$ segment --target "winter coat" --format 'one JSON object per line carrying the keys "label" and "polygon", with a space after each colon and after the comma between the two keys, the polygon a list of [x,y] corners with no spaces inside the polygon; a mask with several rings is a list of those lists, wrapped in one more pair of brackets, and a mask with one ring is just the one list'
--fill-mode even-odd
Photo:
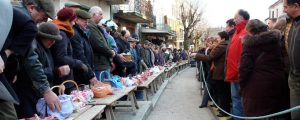
{"label": "winter coat", "polygon": [[285,78],[283,57],[281,51],[281,35],[279,31],[267,31],[269,32],[264,32],[258,35],[252,36],[246,36],[243,40],[243,50],[239,70],[240,89],[241,95],[243,102],[243,111],[246,116],[257,116],[269,114],[277,112],[284,110],[289,107],[288,102],[289,99],[287,95],[288,93],[288,82]]}
{"label": "winter coat", "polygon": [[17,94],[20,99],[21,104],[16,106],[16,110],[19,118],[31,117],[32,116],[37,112],[36,109],[36,104],[39,98],[41,98],[43,93],[50,90],[51,85],[52,87],[52,82],[54,78],[54,71],[55,73],[54,65],[51,53],[49,49],[43,47],[40,41],[33,41],[32,44],[32,49],[30,49],[25,59],[21,64],[21,69],[18,73],[17,77],[17,81],[13,84],[13,87]]}
{"label": "winter coat", "polygon": [[184,50],[182,51],[181,52],[181,56],[182,60],[187,60],[188,59],[188,55],[186,51]]}
{"label": "winter coat", "polygon": [[89,37],[87,30],[83,30],[79,25],[75,24],[73,27],[73,28],[75,32],[75,36],[71,38],[71,44],[73,48],[73,58],[81,61],[88,67],[88,71],[84,73],[81,73],[81,71],[74,71],[74,80],[80,84],[89,84],[89,80],[95,77],[94,72],[94,56],[92,48],[90,42],[88,41]]}
{"label": "winter coat", "polygon": [[[4,50],[9,49],[13,51],[16,56],[20,56],[23,60],[30,49],[32,41],[33,41],[37,33],[37,28],[36,24],[32,19],[27,9],[23,6],[15,6],[13,9],[13,17],[12,26],[10,30],[9,34],[2,48],[1,52],[1,56],[5,64],[5,66],[9,66],[6,63],[11,61],[6,61],[7,57],[4,51]],[[5,99],[9,99],[14,100],[11,102],[18,103],[18,99],[17,96],[9,84],[9,83],[3,73],[0,76],[0,80],[1,82],[6,88],[9,93],[2,93],[5,95],[3,96],[8,95],[8,96],[4,98],[0,98],[1,100]],[[17,68],[9,68],[13,70],[8,72],[10,74],[12,74],[12,71],[13,71],[17,71]],[[13,77],[16,73],[13,73],[14,75],[12,75]],[[18,63],[12,63],[15,64],[20,64]],[[7,73],[7,72],[5,72],[6,75]],[[0,88],[3,89],[5,88]]]}
{"label": "winter coat", "polygon": [[62,36],[62,40],[56,41],[54,45],[51,48],[52,55],[54,60],[55,67],[57,68],[64,65],[69,65],[70,69],[70,74],[66,76],[61,77],[55,76],[57,77],[54,81],[54,83],[55,85],[60,84],[65,80],[73,80],[74,78],[73,74],[73,70],[80,69],[81,65],[82,67],[83,62],[77,59],[73,59],[73,50],[70,39],[72,36],[72,32],[68,31],[67,31],[64,29],[60,28],[60,35]]}
{"label": "winter coat", "polygon": [[111,64],[110,58],[114,57],[113,56],[113,53],[111,48],[109,46],[104,36],[101,31],[102,31],[102,29],[92,21],[89,21],[88,27],[86,27],[90,30],[90,34],[89,41],[90,42],[93,49],[94,54],[94,58],[95,70],[99,70],[101,71],[106,70],[110,68]]}
{"label": "winter coat", "polygon": [[238,77],[238,67],[240,63],[240,61],[242,50],[242,43],[241,38],[246,35],[247,35],[247,31],[246,31],[245,27],[248,22],[249,21],[245,20],[240,23],[236,25],[236,30],[232,38],[232,40],[230,44],[227,52],[226,65],[226,76],[225,80],[229,82],[239,82]]}
{"label": "winter coat", "polygon": [[[292,78],[292,81],[295,81],[300,84],[300,53],[299,55],[300,47],[300,20],[295,20],[292,27],[291,26],[290,31],[288,37],[288,54],[290,66],[290,78]],[[293,87],[299,88],[299,85],[291,86]]]}
{"label": "winter coat", "polygon": [[[119,56],[115,56],[113,59],[114,64],[115,62],[116,68],[113,72],[113,74],[120,75],[120,76],[124,76],[125,73],[123,71],[126,67],[124,63],[122,62],[120,57]],[[117,44],[118,50],[117,54],[118,52],[118,54],[130,52],[130,47],[129,43],[124,41],[119,38],[115,39]]]}
{"label": "winter coat", "polygon": [[139,60],[137,52],[135,48],[130,48],[130,52],[132,57],[133,62],[137,64],[138,64],[138,58]]}
{"label": "winter coat", "polygon": [[212,79],[215,80],[224,80],[225,76],[224,67],[225,58],[226,50],[228,43],[228,41],[222,41],[214,48],[212,50],[209,54],[210,55],[198,54],[197,54],[195,58],[198,60],[204,61],[207,62],[212,62],[214,65]]}
{"label": "winter coat", "polygon": [[127,42],[126,42],[120,38],[118,39],[116,39],[116,43],[118,48],[118,54],[125,53],[129,52],[130,50],[130,44]]}

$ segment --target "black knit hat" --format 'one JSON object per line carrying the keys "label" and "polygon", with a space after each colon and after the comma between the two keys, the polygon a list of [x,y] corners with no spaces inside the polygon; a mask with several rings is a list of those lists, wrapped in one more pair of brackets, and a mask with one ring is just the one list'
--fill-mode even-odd
{"label": "black knit hat", "polygon": [[62,35],[61,37],[59,29],[55,24],[47,22],[45,23],[43,23],[39,25],[38,32],[38,37],[39,37],[55,40],[62,40]]}

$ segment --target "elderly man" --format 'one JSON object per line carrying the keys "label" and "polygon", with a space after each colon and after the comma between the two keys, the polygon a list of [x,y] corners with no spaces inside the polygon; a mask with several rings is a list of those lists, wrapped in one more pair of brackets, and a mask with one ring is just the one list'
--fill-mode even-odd
{"label": "elderly man", "polygon": [[[104,35],[104,30],[98,25],[101,20],[103,17],[102,10],[101,8],[97,6],[93,6],[89,11],[90,16],[91,14],[91,19],[87,21],[89,23],[87,28],[89,29],[91,34],[90,35],[89,41],[91,44],[94,54],[95,73],[97,78],[100,80],[99,75],[102,71],[110,72],[111,60],[115,55],[115,52],[110,48],[106,39]],[[111,76],[107,76],[105,77],[109,77]]]}
{"label": "elderly man", "polygon": [[91,83],[93,84],[97,82],[97,78],[95,77],[94,70],[94,56],[91,44],[88,39],[89,39],[88,30],[87,28],[88,22],[87,22],[91,17],[89,13],[85,11],[81,10],[77,10],[76,13],[77,17],[75,20],[75,24],[73,27],[73,28],[75,32],[75,35],[72,39],[71,37],[71,42],[73,49],[73,58],[76,59],[80,60],[88,67],[88,71],[84,73],[81,73],[81,71],[74,71],[74,80],[80,84],[87,84]]}
{"label": "elderly man", "polygon": [[[56,72],[58,72],[54,67],[53,58],[52,60],[52,55],[49,49],[56,41],[62,39],[61,35],[59,34],[59,30],[57,26],[51,23],[42,23],[38,29],[37,39],[33,41],[32,46],[32,50],[29,51],[24,61],[24,65],[21,66],[21,72],[18,73],[18,78],[15,84],[12,85],[17,94],[20,99],[20,105],[15,105],[17,113],[19,119],[32,117],[38,112],[36,109],[36,104],[39,98],[41,98],[43,94],[46,101],[51,110],[55,109],[60,110],[61,108],[61,104],[57,95],[50,90],[50,87],[53,86],[54,74]],[[67,75],[70,71],[69,66],[66,66],[58,69],[62,75]],[[32,64],[33,60],[38,60],[42,67],[43,68],[37,67],[36,68],[37,64]],[[38,80],[38,83],[33,83],[31,78],[37,78],[34,80]],[[45,89],[45,91],[41,91],[41,89]]]}
{"label": "elderly man", "polygon": [[117,45],[118,49],[118,54],[119,54],[116,59],[118,69],[115,70],[118,75],[122,76],[135,75],[136,73],[136,69],[135,64],[131,61],[126,60],[124,56],[124,54],[126,54],[130,52],[130,46],[128,42],[128,41],[130,37],[130,32],[127,30],[122,30],[121,32],[121,36],[117,39],[116,40]]}
{"label": "elderly man", "polygon": [[[238,72],[239,74],[238,67],[239,67],[242,50],[242,42],[241,38],[246,35],[247,35],[247,32],[245,28],[246,24],[247,24],[250,17],[249,13],[246,11],[241,9],[239,10],[238,10],[234,17],[234,21],[236,25],[236,30],[232,38],[231,42],[227,51],[226,66],[226,76],[225,81],[231,83],[231,90],[232,104],[233,114],[239,116],[243,116],[242,106],[241,101],[241,95],[240,97],[239,92],[240,88],[239,85]],[[236,120],[237,120],[237,118],[233,118]]]}
{"label": "elderly man", "polygon": [[[31,44],[35,37],[37,33],[37,28],[36,24],[45,21],[49,18],[53,19],[55,16],[53,1],[49,0],[28,0],[25,2],[21,3],[21,5],[13,7],[13,19],[12,26],[10,32],[0,53],[3,60],[5,64],[6,68],[11,68],[9,69],[5,69],[5,73],[1,75],[1,80],[3,84],[5,84],[8,89],[8,83],[5,78],[7,77],[9,81],[16,79],[16,74],[18,70],[16,66],[20,63],[13,62],[16,61],[25,60],[26,54],[31,50]],[[8,101],[1,98],[0,106],[2,106],[0,109],[0,119],[10,120],[10,119],[14,120],[17,119],[14,108],[11,102],[18,103],[18,100],[15,94],[10,90],[9,90],[14,98],[14,100]],[[38,79],[33,78],[32,81],[44,96],[44,97],[49,98],[49,97],[54,98],[54,94],[44,94],[48,88],[40,84]],[[36,67],[42,68],[38,60],[34,60],[30,63],[38,65]],[[53,104],[57,101],[51,101],[47,99],[49,103]]]}
{"label": "elderly man", "polygon": [[[300,105],[300,76],[299,78],[300,72],[299,73],[300,67],[300,62],[299,64],[300,58],[299,52],[300,50],[300,46],[299,42],[300,38],[300,0],[284,0],[284,10],[293,21],[292,27],[290,28],[288,36],[288,54],[290,65],[290,71],[289,78],[288,83],[289,81],[290,95],[290,101],[291,107],[294,107]],[[293,111],[292,114],[292,120],[299,120],[300,118],[300,112],[299,110],[297,111]]]}

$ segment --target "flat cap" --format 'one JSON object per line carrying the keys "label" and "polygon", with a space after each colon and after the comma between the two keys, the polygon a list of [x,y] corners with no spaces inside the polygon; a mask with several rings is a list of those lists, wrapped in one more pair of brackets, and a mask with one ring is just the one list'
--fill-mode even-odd
{"label": "flat cap", "polygon": [[77,10],[76,12],[76,16],[83,19],[90,19],[91,17],[91,15],[87,12],[83,10]]}
{"label": "flat cap", "polygon": [[65,7],[76,7],[80,8],[81,6],[79,3],[71,1],[69,1],[65,3]]}
{"label": "flat cap", "polygon": [[39,7],[41,7],[42,11],[43,9],[47,15],[50,19],[54,19],[55,17],[55,13],[56,15],[55,11],[54,2],[51,0],[37,0]]}

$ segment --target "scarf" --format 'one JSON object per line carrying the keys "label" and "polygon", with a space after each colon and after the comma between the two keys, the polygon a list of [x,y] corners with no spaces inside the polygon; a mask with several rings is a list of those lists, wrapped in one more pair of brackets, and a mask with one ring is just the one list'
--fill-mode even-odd
{"label": "scarf", "polygon": [[57,25],[59,29],[64,31],[68,33],[70,38],[74,36],[75,34],[74,30],[70,21],[61,21],[57,19],[56,19],[52,22]]}

